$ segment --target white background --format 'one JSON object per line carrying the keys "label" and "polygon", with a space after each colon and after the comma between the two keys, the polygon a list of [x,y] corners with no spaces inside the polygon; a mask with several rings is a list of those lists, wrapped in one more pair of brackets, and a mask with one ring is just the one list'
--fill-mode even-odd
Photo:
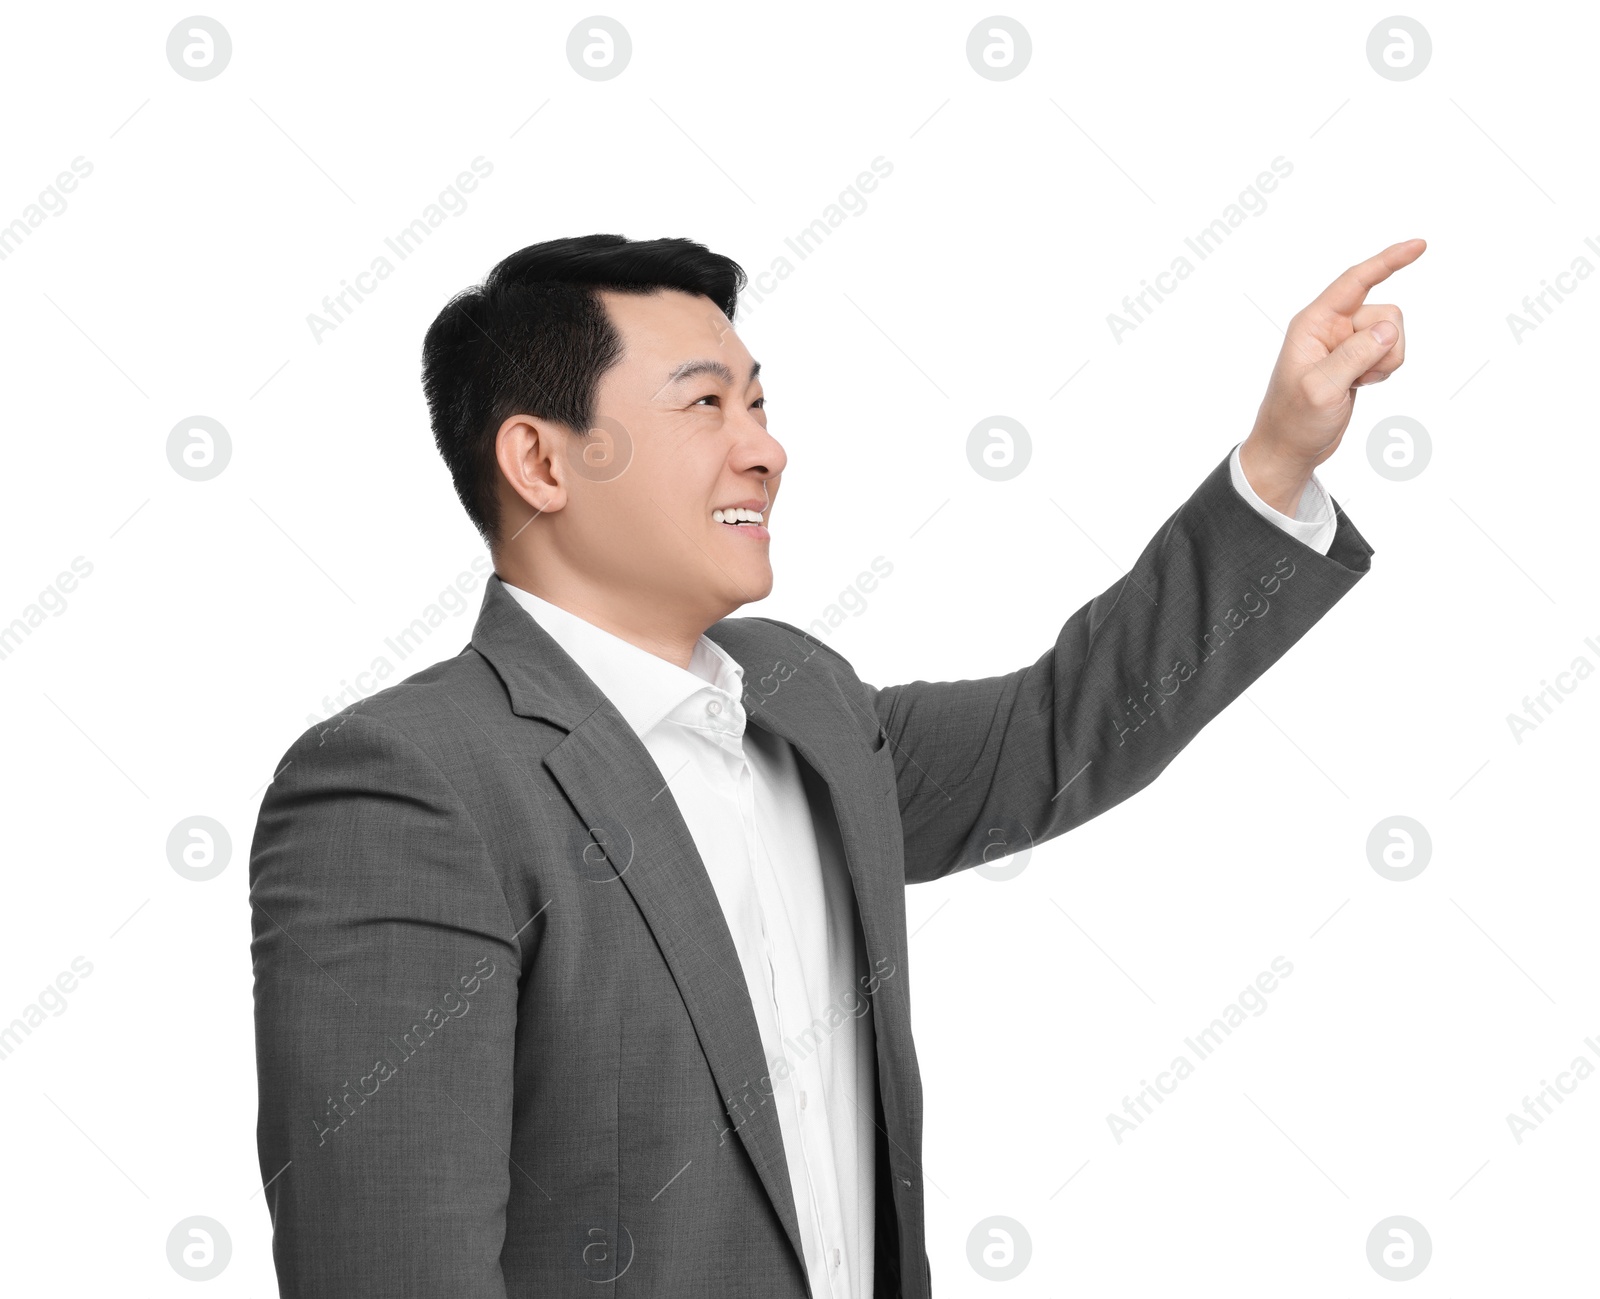
{"label": "white background", "polygon": [[[977,76],[964,53],[982,6],[821,4],[606,8],[632,34],[632,63],[609,82],[578,77],[564,51],[584,8],[271,5],[207,9],[232,34],[231,64],[204,83],[178,77],[164,51],[182,9],[13,7],[0,56],[6,133],[0,223],[16,218],[79,156],[93,171],[0,265],[5,457],[0,625],[13,619],[79,555],[93,571],[0,665],[8,841],[0,1024],[83,956],[94,970],[0,1066],[7,1139],[1,1288],[10,1294],[194,1294],[165,1259],[172,1226],[198,1213],[225,1225],[234,1255],[209,1294],[275,1293],[257,1150],[246,856],[262,791],[287,744],[482,552],[431,443],[418,378],[421,335],[448,297],[525,243],[595,231],[692,237],[760,272],[878,156],[894,171],[768,299],[735,321],[762,370],[789,465],[772,543],[777,589],[753,611],[809,625],[880,555],[894,571],[830,639],[871,683],[986,676],[1030,664],[1249,430],[1287,319],[1351,262],[1418,234],[1430,249],[1371,296],[1404,307],[1409,351],[1399,376],[1360,395],[1346,442],[1320,475],[1376,550],[1370,574],[1142,795],[1035,853],[1014,880],[964,875],[907,894],[916,1031],[926,1092],[927,1230],[936,1296],[994,1293],[968,1261],[968,1233],[995,1214],[1023,1224],[1033,1256],[1007,1294],[1392,1294],[1365,1256],[1368,1232],[1392,1214],[1422,1223],[1434,1251],[1412,1294],[1568,1293],[1592,1285],[1600,1079],[1587,1079],[1519,1145],[1505,1118],[1580,1054],[1600,1063],[1592,752],[1600,682],[1592,676],[1518,744],[1505,718],[1580,656],[1600,667],[1589,488],[1596,469],[1592,383],[1600,277],[1589,278],[1519,343],[1506,317],[1600,238],[1593,142],[1596,17],[1566,4],[1410,8],[1433,37],[1432,63],[1409,82],[1380,78],[1364,52],[1384,7],[1017,5],[1033,59],[1007,82]],[[1106,1120],[1279,955],[1294,971],[1224,1046],[1119,1145]],[[306,319],[480,155],[494,170],[450,219],[334,331],[314,340]],[[1280,155],[1294,171],[1216,253],[1120,343],[1105,320]],[[996,413],[1022,421],[1034,442],[1027,472],[995,484],[968,467],[967,432]],[[198,884],[168,866],[166,835],[186,816],[213,816],[233,837],[227,869]],[[1368,864],[1367,833],[1397,813],[1428,827],[1434,854],[1421,876],[1397,884]],[[1368,464],[1367,434],[1392,414],[1421,420],[1434,444],[1425,472],[1394,483]],[[168,432],[194,414],[221,421],[233,445],[225,472],[193,483],[168,467]],[[482,587],[391,681],[462,648]]]}

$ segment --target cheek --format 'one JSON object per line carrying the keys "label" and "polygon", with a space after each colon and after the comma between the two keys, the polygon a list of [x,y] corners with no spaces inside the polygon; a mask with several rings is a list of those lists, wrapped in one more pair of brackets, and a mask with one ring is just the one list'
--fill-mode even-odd
{"label": "cheek", "polygon": [[593,543],[605,547],[609,554],[625,554],[631,562],[651,568],[681,566],[692,556],[708,550],[707,530],[714,525],[708,511],[702,512],[699,498],[687,499],[658,482],[650,483],[641,475],[612,494],[598,517]]}

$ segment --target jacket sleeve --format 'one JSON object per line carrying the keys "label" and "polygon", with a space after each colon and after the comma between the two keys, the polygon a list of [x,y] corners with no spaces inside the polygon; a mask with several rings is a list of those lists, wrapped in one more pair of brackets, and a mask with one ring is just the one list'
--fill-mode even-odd
{"label": "jacket sleeve", "polygon": [[511,917],[482,839],[455,790],[420,748],[382,720],[351,711],[302,736],[289,750],[261,805],[249,864],[258,1084],[258,1151],[283,1299],[362,1299],[403,1294],[505,1299],[500,1259],[509,1189],[513,1067],[519,964]]}
{"label": "jacket sleeve", "polygon": [[1343,512],[1326,556],[1262,518],[1234,489],[1226,457],[1151,538],[1128,573],[1069,617],[1054,642],[1032,665],[1004,675],[952,682],[920,682],[861,690],[892,753],[903,829],[907,883],[931,881],[1001,855],[1064,833],[1115,806],[1152,782],[1189,742],[1319,620],[1369,570],[1372,549]]}

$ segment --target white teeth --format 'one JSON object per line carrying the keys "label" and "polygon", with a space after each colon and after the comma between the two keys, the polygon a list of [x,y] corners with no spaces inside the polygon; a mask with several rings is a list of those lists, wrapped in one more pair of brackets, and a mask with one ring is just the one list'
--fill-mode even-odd
{"label": "white teeth", "polygon": [[748,522],[760,524],[764,521],[761,513],[743,508],[715,509],[712,518],[719,523],[729,523]]}

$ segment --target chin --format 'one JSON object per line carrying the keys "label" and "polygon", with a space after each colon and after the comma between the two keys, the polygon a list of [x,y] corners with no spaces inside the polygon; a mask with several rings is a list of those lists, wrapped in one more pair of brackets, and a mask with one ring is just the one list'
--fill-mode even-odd
{"label": "chin", "polygon": [[739,588],[728,593],[730,603],[734,608],[764,599],[770,594],[774,586],[774,578],[771,569],[767,568],[758,573],[751,573],[747,580],[741,573]]}

